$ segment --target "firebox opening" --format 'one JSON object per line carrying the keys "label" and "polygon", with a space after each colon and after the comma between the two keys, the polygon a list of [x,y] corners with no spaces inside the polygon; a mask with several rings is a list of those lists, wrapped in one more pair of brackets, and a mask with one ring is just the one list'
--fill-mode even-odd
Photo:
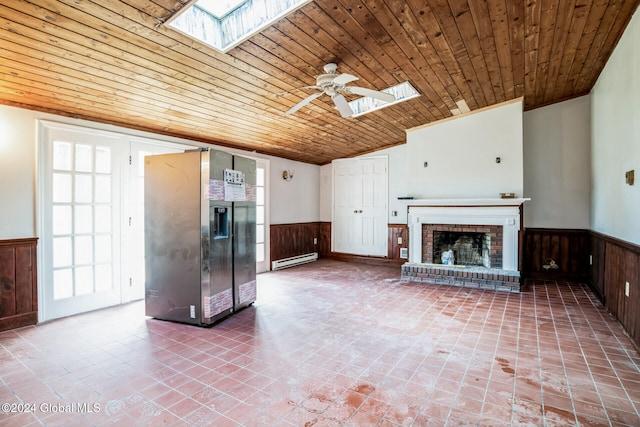
{"label": "firebox opening", "polygon": [[450,250],[453,251],[455,265],[463,265],[491,267],[490,254],[491,237],[489,233],[468,232],[446,231],[437,231],[433,230],[433,262],[439,264],[443,264],[443,254]]}

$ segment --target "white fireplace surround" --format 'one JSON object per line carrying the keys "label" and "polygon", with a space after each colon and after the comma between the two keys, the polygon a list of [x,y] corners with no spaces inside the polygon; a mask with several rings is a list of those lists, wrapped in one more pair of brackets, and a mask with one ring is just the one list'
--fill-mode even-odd
{"label": "white fireplace surround", "polygon": [[525,198],[512,199],[418,199],[409,201],[408,214],[409,238],[410,245],[409,262],[414,263],[423,263],[422,256],[423,238],[422,224],[478,225],[495,225],[503,227],[503,239],[502,270],[518,271],[518,232],[520,228],[520,205],[531,199]]}

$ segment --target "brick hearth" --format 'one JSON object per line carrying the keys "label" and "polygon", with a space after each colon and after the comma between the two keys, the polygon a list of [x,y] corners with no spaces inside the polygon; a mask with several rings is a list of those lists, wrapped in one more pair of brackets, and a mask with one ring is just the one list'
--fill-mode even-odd
{"label": "brick hearth", "polygon": [[471,288],[487,289],[499,291],[520,292],[520,273],[517,271],[510,271],[480,267],[444,266],[445,265],[425,264],[405,263],[402,267],[401,279],[405,281],[422,282],[427,282],[435,284],[457,286]]}

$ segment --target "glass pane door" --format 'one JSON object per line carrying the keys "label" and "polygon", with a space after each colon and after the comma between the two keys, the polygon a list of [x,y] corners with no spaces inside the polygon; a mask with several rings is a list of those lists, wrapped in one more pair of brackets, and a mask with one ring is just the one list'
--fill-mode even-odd
{"label": "glass pane door", "polygon": [[177,145],[155,144],[149,141],[137,140],[132,140],[130,148],[130,164],[128,178],[128,185],[126,185],[127,199],[125,218],[125,244],[122,249],[124,265],[123,269],[124,273],[123,281],[125,285],[123,297],[124,302],[144,299],[145,283],[144,201],[144,158],[149,155],[153,155],[180,152],[193,147]]}
{"label": "glass pane door", "polygon": [[268,162],[264,160],[256,160],[256,272],[261,273],[269,270],[269,227],[267,203],[267,184]]}
{"label": "glass pane door", "polygon": [[44,257],[43,263],[44,311],[45,319],[57,318],[120,303],[119,262],[118,249],[119,241],[119,176],[117,144],[118,137],[107,133],[76,130],[65,126],[44,126],[43,157],[44,176],[42,181],[45,191],[41,192],[43,201],[42,229],[41,233]]}

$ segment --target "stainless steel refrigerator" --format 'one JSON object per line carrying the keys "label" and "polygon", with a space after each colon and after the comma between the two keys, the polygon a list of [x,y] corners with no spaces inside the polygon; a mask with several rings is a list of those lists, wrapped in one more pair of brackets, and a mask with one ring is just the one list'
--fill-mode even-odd
{"label": "stainless steel refrigerator", "polygon": [[221,151],[204,149],[182,153],[149,156],[145,158],[145,315],[160,319],[194,324],[204,326],[209,325],[253,303],[256,297],[256,210],[255,206],[256,184],[255,161]]}

